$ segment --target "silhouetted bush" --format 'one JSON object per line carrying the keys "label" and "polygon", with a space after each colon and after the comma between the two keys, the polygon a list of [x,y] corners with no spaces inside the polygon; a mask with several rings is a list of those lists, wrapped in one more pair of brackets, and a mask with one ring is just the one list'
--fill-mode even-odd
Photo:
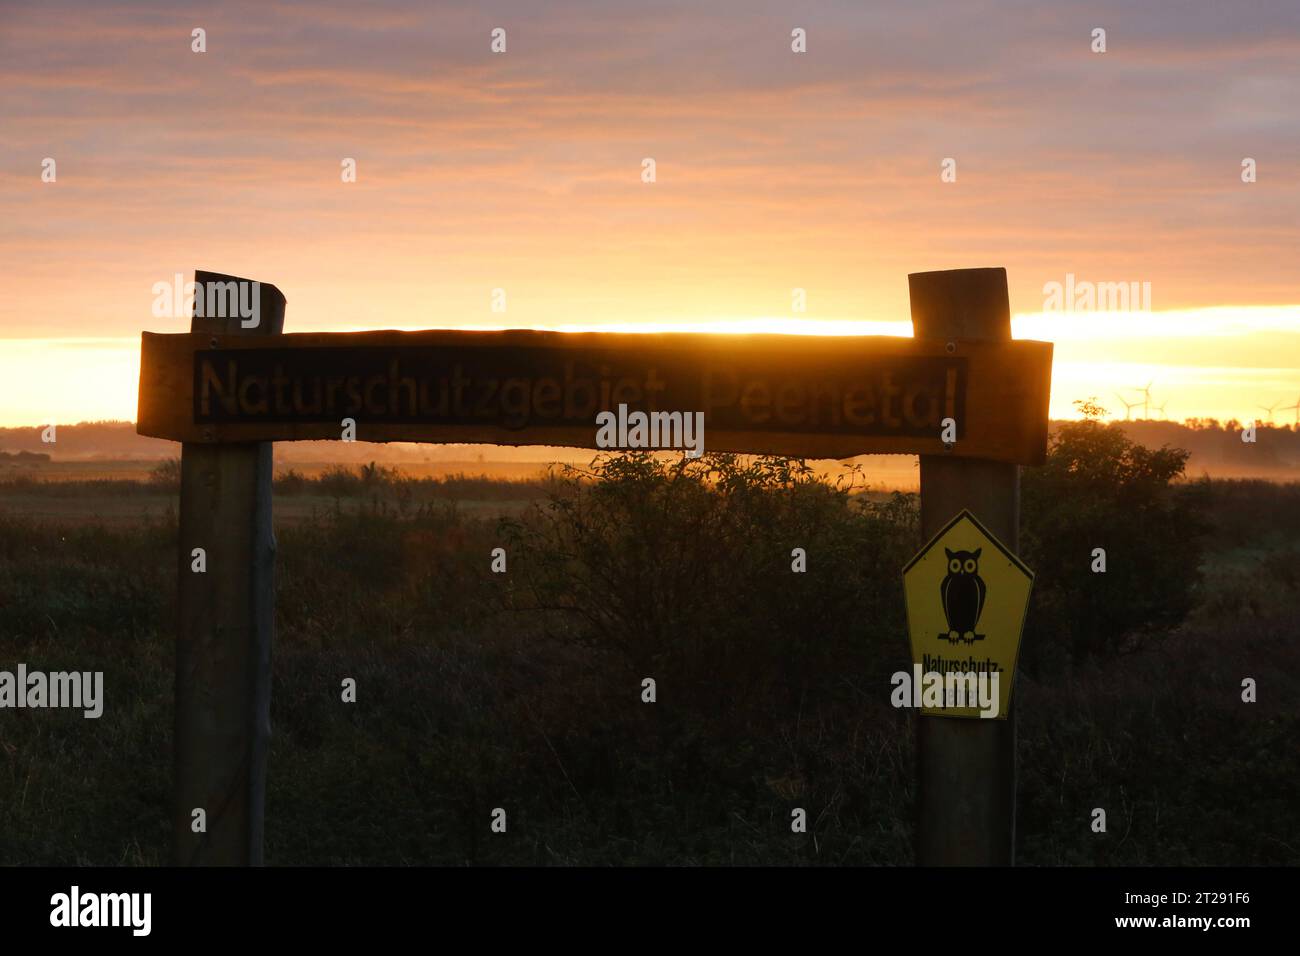
{"label": "silhouetted bush", "polygon": [[[1023,469],[1021,553],[1036,577],[1021,662],[1031,671],[1042,664],[1078,663],[1132,649],[1149,638],[1167,635],[1183,621],[1195,603],[1200,579],[1201,537],[1206,527],[1190,491],[1174,486],[1186,467],[1187,451],[1171,448],[1149,449],[1131,442],[1117,423],[1106,425],[1092,417],[1061,425],[1053,438],[1045,466]],[[1105,550],[1105,573],[1093,571],[1095,548]]]}
{"label": "silhouetted bush", "polygon": [[[769,690],[796,700],[815,681],[838,682],[847,671],[864,675],[885,660],[907,654],[899,572],[915,541],[915,509],[910,498],[898,494],[881,504],[852,493],[851,479],[830,486],[802,462],[783,458],[744,458],[724,454],[672,460],[643,453],[598,458],[589,469],[561,470],[548,501],[523,519],[503,522],[511,542],[511,573],[524,583],[513,592],[516,606],[558,613],[583,625],[579,637],[595,647],[616,652],[640,675],[671,678],[673,688],[693,688],[708,709],[771,701]],[[803,548],[809,574],[793,571],[795,548]]]}
{"label": "silhouetted bush", "polygon": [[291,468],[275,474],[273,481],[273,489],[275,494],[292,495],[300,495],[307,491],[312,485],[312,480],[295,469]]}
{"label": "silhouetted bush", "polygon": [[156,488],[171,491],[179,491],[181,479],[181,463],[179,458],[169,458],[161,461],[151,470],[149,478],[150,484]]}

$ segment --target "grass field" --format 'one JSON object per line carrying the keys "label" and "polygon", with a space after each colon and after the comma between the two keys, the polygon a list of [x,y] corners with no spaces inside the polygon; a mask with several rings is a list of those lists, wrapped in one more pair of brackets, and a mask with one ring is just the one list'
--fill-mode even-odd
{"label": "grass field", "polygon": [[[909,665],[896,572],[915,543],[914,500],[754,485],[728,498],[670,498],[683,521],[644,527],[637,512],[572,511],[622,516],[602,531],[617,547],[589,562],[609,590],[581,615],[539,607],[550,586],[586,582],[565,563],[561,579],[548,578],[558,544],[596,548],[590,534],[560,541],[554,501],[583,501],[563,482],[468,479],[420,482],[385,476],[281,481],[277,496],[278,592],[266,846],[269,864],[908,864],[914,827],[913,715],[888,706],[889,674]],[[1300,717],[1300,540],[1297,486],[1202,482],[1197,500],[1210,522],[1195,608],[1177,628],[1108,657],[1037,665],[1019,676],[1019,862],[1027,864],[1300,864]],[[176,492],[163,484],[116,480],[100,485],[0,483],[0,668],[104,670],[107,704],[98,721],[64,711],[0,711],[0,864],[160,864],[168,859]],[[764,557],[762,541],[794,528],[818,558],[802,581],[790,583],[787,558]],[[491,574],[488,554],[497,545],[510,549],[510,573]],[[509,831],[494,835],[487,826],[494,807],[508,810]],[[642,704],[640,680],[657,675],[659,701]],[[792,808],[808,810],[809,834],[790,832]],[[1107,809],[1107,833],[1089,829],[1093,807]],[[1240,681],[1257,680],[1258,703],[1242,703]],[[343,678],[357,680],[357,703],[341,703]],[[1047,646],[1054,637],[1031,627],[1025,641]]]}

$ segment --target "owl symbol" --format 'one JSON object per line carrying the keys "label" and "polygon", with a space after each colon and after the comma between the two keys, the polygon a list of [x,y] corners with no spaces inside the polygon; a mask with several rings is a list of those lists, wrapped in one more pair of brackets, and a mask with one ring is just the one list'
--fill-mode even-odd
{"label": "owl symbol", "polygon": [[986,636],[975,632],[986,598],[986,584],[979,575],[979,560],[982,548],[971,551],[953,551],[945,548],[949,569],[940,586],[944,612],[949,630],[937,636],[954,644],[964,641],[968,645]]}

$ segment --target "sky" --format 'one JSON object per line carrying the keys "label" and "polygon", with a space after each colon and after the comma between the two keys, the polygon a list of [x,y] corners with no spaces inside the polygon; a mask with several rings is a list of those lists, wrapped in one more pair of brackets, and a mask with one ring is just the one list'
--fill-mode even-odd
{"label": "sky", "polygon": [[[1004,265],[1017,336],[1056,342],[1051,413],[1070,417],[1074,400],[1094,395],[1117,415],[1151,382],[1151,416],[1292,420],[1300,390],[1300,2],[1268,2],[762,2],[624,2],[19,3],[0,0],[0,426],[135,417],[140,331],[186,331],[188,317],[154,314],[155,286],[206,269],[274,283],[287,295],[286,331],[501,327],[771,331],[825,334],[910,334],[907,273]],[[1137,284],[1126,307],[1104,311],[1051,295],[1052,282],[1078,290],[1104,283]],[[792,51],[794,29],[806,31],[806,53]],[[493,29],[505,30],[505,52],[492,52]],[[495,289],[505,290],[505,314],[491,311]],[[205,30],[206,52],[192,51],[194,29]],[[342,181],[346,159],[355,160],[356,182]],[[1095,29],[1105,29],[1105,52],[1093,52]],[[1255,182],[1243,182],[1244,160],[1254,160]]]}

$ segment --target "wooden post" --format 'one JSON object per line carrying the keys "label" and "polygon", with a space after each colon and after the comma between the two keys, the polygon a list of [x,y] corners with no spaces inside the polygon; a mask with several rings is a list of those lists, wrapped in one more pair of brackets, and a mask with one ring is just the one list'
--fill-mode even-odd
{"label": "wooden post", "polygon": [[[1014,856],[1015,786],[1015,710],[1013,702],[1005,721],[917,716],[917,754],[918,782],[916,859],[919,865],[1012,865]],[[1019,465],[950,456],[922,455],[920,459],[921,542],[928,540],[965,507],[1013,552],[1018,549]],[[1005,268],[987,268],[909,274],[911,313],[915,337],[951,341],[1010,341],[1010,312]]]}
{"label": "wooden post", "polygon": [[[173,862],[178,865],[261,865],[262,857],[266,757],[269,740],[270,662],[274,617],[274,540],[272,532],[272,443],[182,444],[179,534],[178,622],[175,672]],[[191,332],[264,335],[282,333],[286,300],[277,287],[231,276],[196,271],[196,303]],[[244,302],[251,302],[249,290],[257,290],[258,325],[245,329],[238,308],[225,307],[226,318],[209,315],[217,297],[204,294],[213,283],[244,283]],[[196,809],[205,811],[206,832],[194,832]],[[202,548],[205,571],[195,571],[194,549]]]}

